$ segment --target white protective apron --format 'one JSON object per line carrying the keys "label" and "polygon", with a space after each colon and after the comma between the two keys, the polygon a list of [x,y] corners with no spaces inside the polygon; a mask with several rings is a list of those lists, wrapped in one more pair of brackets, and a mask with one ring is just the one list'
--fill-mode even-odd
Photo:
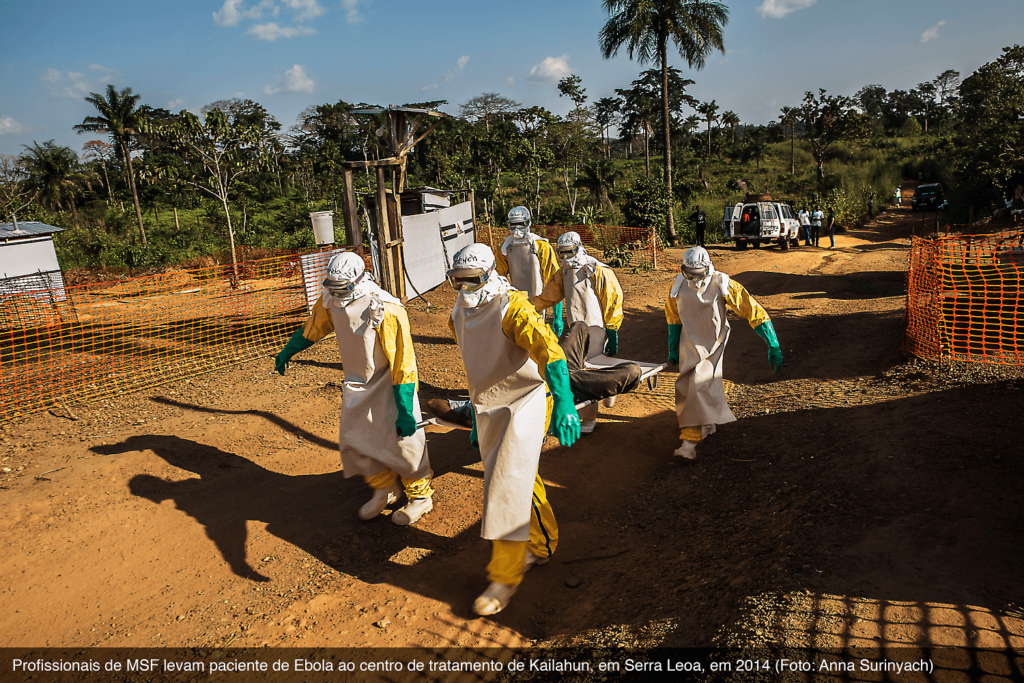
{"label": "white protective apron", "polygon": [[508,293],[501,293],[476,308],[456,305],[451,316],[467,375],[470,399],[476,412],[478,442],[484,467],[484,506],[481,537],[490,540],[529,541],[533,490],[545,434],[546,407],[546,385],[529,353],[507,338],[502,331],[502,322],[509,304]]}
{"label": "white protective apron", "polygon": [[702,292],[691,290],[682,274],[676,278],[671,293],[675,300],[682,326],[679,344],[679,374],[675,385],[677,417],[680,427],[728,423],[736,420],[726,401],[723,379],[723,356],[730,332],[730,324],[726,316],[725,293],[728,287],[728,275],[716,271]]}
{"label": "white protective apron", "polygon": [[[339,420],[339,449],[345,477],[358,475],[371,476],[388,467],[403,478],[419,479],[430,475],[424,430],[418,430],[410,437],[399,438],[396,430],[397,408],[394,398],[391,369],[377,335],[377,329],[384,306],[393,305],[384,303],[374,294],[368,294],[343,307],[331,305],[329,309],[337,336],[337,342],[344,369],[343,402]],[[413,395],[413,414],[417,421],[421,420],[418,394]]]}
{"label": "white protective apron", "polygon": [[600,262],[588,256],[587,261],[582,267],[577,269],[564,265],[561,273],[569,325],[580,320],[590,327],[590,338],[587,359],[603,354],[606,338],[603,311],[595,290],[592,279]]}
{"label": "white protective apron", "polygon": [[502,246],[502,253],[506,256],[509,269],[509,280],[514,288],[527,293],[529,297],[533,297],[541,293],[544,283],[542,277],[536,243],[540,238],[531,233],[528,237],[523,238],[507,237]]}

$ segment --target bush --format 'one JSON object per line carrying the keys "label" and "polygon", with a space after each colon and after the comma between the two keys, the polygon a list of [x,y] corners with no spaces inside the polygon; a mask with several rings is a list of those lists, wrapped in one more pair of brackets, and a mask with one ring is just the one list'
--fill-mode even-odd
{"label": "bush", "polygon": [[644,228],[653,228],[664,242],[668,241],[666,220],[669,204],[667,188],[663,180],[655,176],[650,177],[640,176],[634,180],[633,184],[624,192],[620,207],[627,225],[631,227]]}

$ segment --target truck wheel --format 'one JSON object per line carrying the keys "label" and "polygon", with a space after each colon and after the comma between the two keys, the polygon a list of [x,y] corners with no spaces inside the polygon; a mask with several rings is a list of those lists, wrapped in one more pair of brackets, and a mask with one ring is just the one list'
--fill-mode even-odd
{"label": "truck wheel", "polygon": [[789,246],[790,246],[788,238],[784,236],[779,239],[778,245],[781,250],[788,250]]}
{"label": "truck wheel", "polygon": [[762,244],[758,241],[754,241],[753,240],[752,245],[754,249],[759,249],[761,245]]}
{"label": "truck wheel", "polygon": [[747,244],[745,241],[741,240],[737,240],[735,241],[736,249],[741,251],[746,249],[747,248]]}

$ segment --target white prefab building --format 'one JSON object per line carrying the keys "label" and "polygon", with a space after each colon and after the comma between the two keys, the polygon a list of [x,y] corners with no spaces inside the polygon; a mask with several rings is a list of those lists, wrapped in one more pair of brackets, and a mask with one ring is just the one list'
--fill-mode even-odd
{"label": "white prefab building", "polygon": [[14,295],[28,295],[55,301],[64,301],[66,297],[65,287],[52,236],[63,229],[33,221],[16,223],[0,223],[0,297],[5,298]]}

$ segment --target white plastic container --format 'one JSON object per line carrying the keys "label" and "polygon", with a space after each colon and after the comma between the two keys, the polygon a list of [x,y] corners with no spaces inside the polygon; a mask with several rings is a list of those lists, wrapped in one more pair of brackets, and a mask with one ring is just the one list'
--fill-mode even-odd
{"label": "white plastic container", "polygon": [[333,211],[310,212],[315,241],[318,246],[334,244]]}

